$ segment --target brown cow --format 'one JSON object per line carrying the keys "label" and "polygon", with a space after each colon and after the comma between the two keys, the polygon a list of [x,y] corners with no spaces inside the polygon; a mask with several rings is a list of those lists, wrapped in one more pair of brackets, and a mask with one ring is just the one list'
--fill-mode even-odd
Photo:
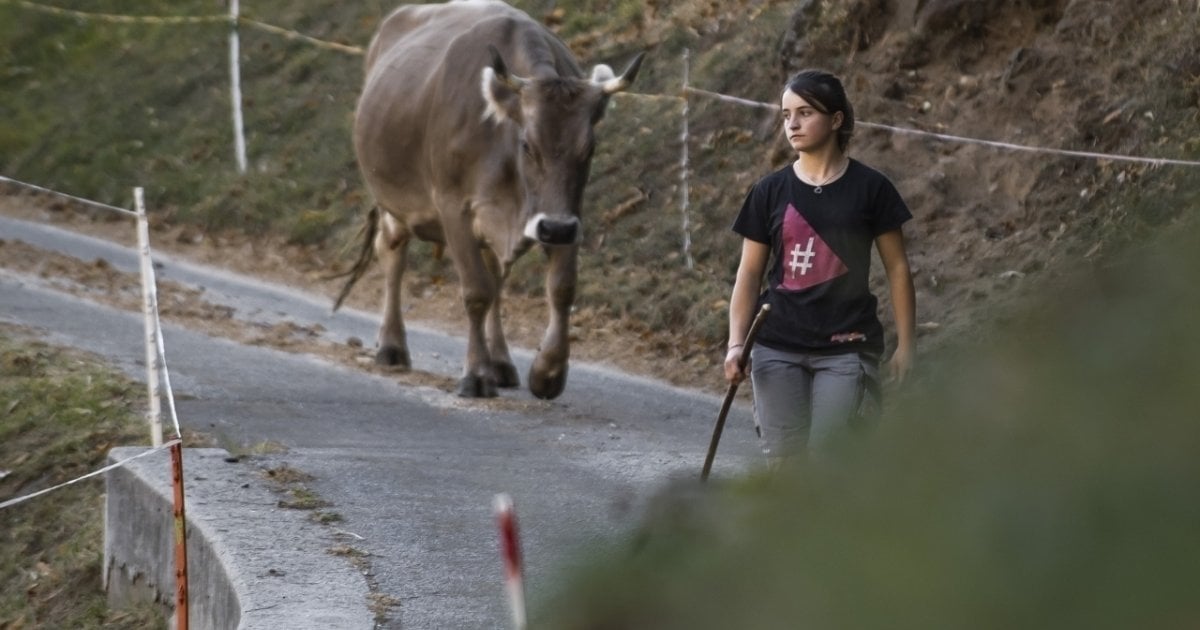
{"label": "brown cow", "polygon": [[516,387],[520,383],[501,328],[501,288],[514,261],[536,243],[544,248],[548,258],[546,288],[550,320],[528,377],[530,391],[539,398],[555,398],[565,387],[569,352],[568,319],[575,292],[581,202],[595,143],[593,129],[605,111],[610,96],[632,83],[642,62],[640,53],[620,78],[602,64],[586,79],[564,43],[527,15],[499,1],[465,0],[446,4],[402,6],[383,21],[366,54],[366,79],[354,120],[354,142],[360,169],[379,209],[371,212],[363,250],[336,305],[340,304],[372,259],[372,246],[387,271],[377,364],[411,366],[399,296],[411,236],[447,246],[458,274],[469,323],[467,355],[458,395],[473,397],[496,396],[496,387]]}

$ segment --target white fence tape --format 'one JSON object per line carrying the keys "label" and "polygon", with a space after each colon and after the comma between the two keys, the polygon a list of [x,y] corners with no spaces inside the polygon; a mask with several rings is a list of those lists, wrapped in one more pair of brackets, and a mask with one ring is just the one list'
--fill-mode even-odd
{"label": "white fence tape", "polygon": [[224,15],[178,16],[146,16],[128,15],[88,12],[41,4],[25,0],[0,0],[8,4],[43,13],[82,20],[90,20],[114,23],[133,24],[160,24],[169,25],[211,23],[225,21],[229,19]]}
{"label": "white fence tape", "polygon": [[[1200,161],[1164,158],[1157,158],[1061,149],[1041,147],[980,139],[956,135],[946,134],[863,121],[856,121],[856,125],[898,133],[919,136],[951,142],[974,144],[1000,149],[1102,160],[1137,162],[1156,166],[1171,165],[1200,167]],[[776,110],[778,106],[768,103],[731,96],[690,87],[686,87],[686,92],[711,98],[724,102],[745,106]]]}
{"label": "white fence tape", "polygon": [[0,509],[4,509],[77,483],[100,475],[123,466],[133,461],[167,449],[179,443],[180,439],[174,439],[160,446],[97,470],[63,483],[32,493],[0,502]]}
{"label": "white fence tape", "polygon": [[361,56],[366,53],[362,48],[324,40],[256,20],[240,17],[239,0],[231,0],[228,15],[176,16],[144,16],[86,12],[36,3],[26,0],[0,0],[1,2],[48,14],[77,19],[114,23],[176,25],[227,22],[230,26],[229,42],[230,94],[234,140],[235,160],[239,174],[245,174],[247,170],[247,153],[243,118],[240,70],[240,47],[238,27],[242,24],[294,41],[300,41],[323,48]]}
{"label": "white fence tape", "polygon": [[[151,431],[152,450],[113,464],[104,468],[46,489],[0,502],[0,509],[7,508],[122,466],[129,462],[167,448],[181,442],[182,435],[165,355],[165,347],[158,307],[156,282],[149,243],[148,230],[143,200],[143,190],[139,187],[134,189],[136,212],[70,195],[6,177],[0,175],[0,181],[6,182],[66,198],[79,203],[132,216],[137,219],[139,254],[142,272],[147,372],[150,409],[148,415]],[[162,440],[160,413],[161,406],[160,393],[163,389],[166,393],[169,410],[175,434],[174,439],[164,444]]]}
{"label": "white fence tape", "polygon": [[120,213],[135,217],[137,213],[131,210],[75,196],[39,186],[0,175],[0,182],[4,182],[24,187],[44,193],[61,197],[82,204],[97,208]]}
{"label": "white fence tape", "polygon": [[[323,48],[356,55],[364,54],[364,48],[323,40],[239,15],[238,0],[231,0],[229,15],[177,16],[136,16],[86,12],[35,3],[28,0],[0,0],[0,2],[54,15],[106,22],[174,25],[225,22],[231,24],[230,45],[230,62],[236,156],[240,173],[246,170],[244,134],[241,121],[239,51],[237,27],[242,24],[292,40],[301,41]],[[176,438],[161,445],[161,425],[153,449],[64,483],[27,495],[0,502],[0,510],[104,473],[179,443],[182,435],[165,359],[165,348],[157,305],[156,284],[152,262],[143,274],[148,332],[147,361],[160,367]],[[979,145],[998,149],[1099,160],[1132,162],[1160,166],[1200,167],[1200,161],[1149,157],[1050,148],[981,139],[863,121],[856,122],[863,127],[951,142]],[[689,54],[686,49],[683,54],[682,95],[628,94],[633,97],[652,98],[675,98],[683,100],[683,120],[681,166],[683,251],[686,267],[692,267],[689,207],[688,169],[689,111],[687,94],[698,95],[741,106],[765,109],[778,109],[777,105],[699,89],[689,85]],[[0,175],[0,181],[63,197],[82,204],[139,218],[139,231],[145,229],[145,213],[141,206],[141,188],[135,191],[140,213],[63,193],[6,177]],[[152,409],[161,406],[156,395],[156,377],[149,371]],[[144,260],[150,260],[149,244],[147,235],[142,246]],[[153,322],[151,335],[150,318]]]}
{"label": "white fence tape", "polygon": [[1200,167],[1200,161],[1164,158],[1157,158],[1041,147],[980,139],[899,127],[875,123],[859,121],[855,124],[870,128],[875,128],[901,134],[915,135],[945,141],[978,145],[1007,150],[1082,158],[1106,161],[1117,161],[1143,163],[1155,166],[1164,166],[1168,165]]}
{"label": "white fence tape", "polygon": [[112,14],[80,11],[32,2],[28,0],[0,0],[0,2],[43,13],[89,21],[130,24],[182,25],[226,22],[235,27],[242,24],[295,41],[302,41],[319,47],[356,55],[362,55],[366,52],[360,47],[333,42],[309,36],[299,32],[241,16],[231,7],[229,15],[217,14],[190,16],[160,16]]}
{"label": "white fence tape", "polygon": [[260,30],[277,35],[289,40],[300,41],[322,48],[359,56],[364,55],[366,50],[361,47],[319,39],[296,31],[283,28],[264,22],[242,17],[238,21]]}
{"label": "white fence tape", "polygon": [[[0,2],[46,13],[78,18],[121,23],[188,24],[227,21],[235,28],[242,24],[292,40],[302,41],[323,48],[356,55],[364,55],[364,48],[320,39],[267,23],[239,16],[236,9],[238,0],[232,0],[230,15],[180,16],[137,16],[84,12],[36,3],[26,0],[0,0]],[[860,126],[904,134],[920,136],[951,142],[974,144],[1000,149],[1100,160],[1135,162],[1158,166],[1200,166],[1200,161],[1165,158],[1158,158],[1050,148],[981,139],[957,135],[939,133],[864,121],[856,121]],[[680,98],[686,101],[686,94],[700,95],[737,105],[768,109],[779,109],[774,104],[713,92],[690,86],[684,76],[683,96],[639,94],[629,94],[635,97],[658,98]],[[237,72],[236,51],[232,51],[231,66],[232,72]],[[239,159],[239,168],[244,171]]]}

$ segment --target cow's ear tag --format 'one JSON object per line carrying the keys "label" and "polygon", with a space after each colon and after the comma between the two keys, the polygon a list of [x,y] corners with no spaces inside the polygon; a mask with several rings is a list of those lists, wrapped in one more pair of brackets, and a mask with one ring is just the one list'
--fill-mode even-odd
{"label": "cow's ear tag", "polygon": [[482,93],[487,105],[484,114],[484,119],[511,120],[519,124],[521,123],[520,90],[523,81],[511,76],[503,59],[498,50],[493,46],[488,46],[492,59],[491,65],[484,68],[482,72]]}

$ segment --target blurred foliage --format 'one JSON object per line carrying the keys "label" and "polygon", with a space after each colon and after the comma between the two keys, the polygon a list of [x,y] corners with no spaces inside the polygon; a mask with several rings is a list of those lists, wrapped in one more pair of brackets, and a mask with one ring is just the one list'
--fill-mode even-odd
{"label": "blurred foliage", "polygon": [[827,458],[800,462],[776,472],[705,486],[681,484],[664,491],[636,535],[595,556],[593,564],[556,582],[567,586],[541,603],[531,627],[566,629],[1000,628],[1183,628],[1200,623],[1194,576],[1200,571],[1200,548],[1193,543],[1199,527],[1200,427],[1195,421],[1200,402],[1200,333],[1194,322],[1200,306],[1200,232],[1194,219],[1172,225],[1176,234],[1135,247],[1105,265],[1081,269],[1042,288],[1036,304],[1008,312],[1008,327],[987,343],[960,343],[957,355],[901,401],[889,421],[868,439],[844,444]]}
{"label": "blurred foliage", "polygon": [[[22,335],[0,325],[0,469],[0,498],[11,498],[62,483],[102,467],[111,447],[144,442],[148,433],[137,409],[145,405],[143,391],[94,359],[25,339]],[[103,479],[93,479],[75,484],[0,511],[0,627],[13,629],[166,628],[161,610],[148,606],[110,612],[102,586],[104,508]]]}

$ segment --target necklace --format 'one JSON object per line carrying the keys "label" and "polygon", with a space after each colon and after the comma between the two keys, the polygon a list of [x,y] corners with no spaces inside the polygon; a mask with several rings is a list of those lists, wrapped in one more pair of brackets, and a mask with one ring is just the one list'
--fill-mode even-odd
{"label": "necklace", "polygon": [[845,160],[839,169],[821,182],[815,184],[799,174],[801,173],[798,162],[795,170],[802,181],[814,186],[814,194],[821,194],[824,186],[843,175],[848,168],[849,163],[849,159],[845,159]]}

